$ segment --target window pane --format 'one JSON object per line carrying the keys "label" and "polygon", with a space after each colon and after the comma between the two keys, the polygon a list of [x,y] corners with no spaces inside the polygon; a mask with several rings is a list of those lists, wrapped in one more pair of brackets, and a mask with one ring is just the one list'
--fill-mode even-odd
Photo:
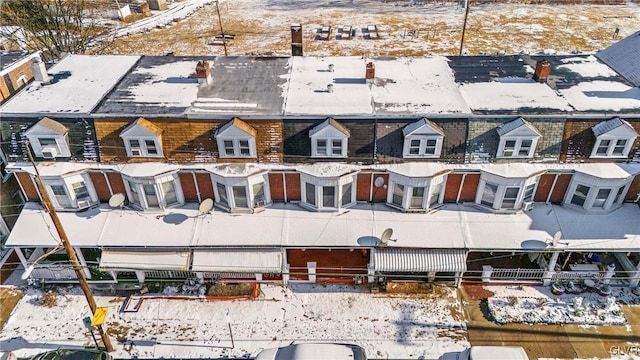
{"label": "window pane", "polygon": [[585,201],[588,193],[590,189],[588,186],[580,185],[578,185],[571,200],[571,204],[577,205],[580,206],[584,206]]}
{"label": "window pane", "polygon": [[493,184],[487,183],[485,183],[485,185],[482,196],[481,200],[481,204],[491,207],[493,207],[497,190],[498,186]]}
{"label": "window pane", "polygon": [[245,186],[233,186],[232,189],[236,208],[248,208],[247,191]]}
{"label": "window pane", "polygon": [[77,199],[79,199],[89,197],[89,194],[84,182],[79,182],[77,183],[71,184]]}
{"label": "window pane", "polygon": [[529,185],[525,188],[525,192],[523,200],[525,202],[529,202],[533,201],[534,191],[535,187],[535,183]]}
{"label": "window pane", "polygon": [[342,140],[336,139],[338,140],[332,140],[332,154],[335,155],[342,155]]}
{"label": "window pane", "polygon": [[130,202],[131,200],[131,202],[140,206],[141,206],[141,204],[138,192],[137,184],[133,182],[129,181],[128,180],[128,185],[130,190],[131,196]]}
{"label": "window pane", "polygon": [[155,187],[153,184],[145,184],[147,185],[143,185],[143,189],[147,203],[148,208],[149,207],[159,207],[159,203],[156,192]]}
{"label": "window pane", "polygon": [[516,141],[514,140],[506,140],[503,152],[503,156],[513,156],[513,154],[515,149]]}
{"label": "window pane", "polygon": [[398,206],[402,206],[403,196],[404,190],[404,186],[396,183],[395,185],[394,183],[394,188],[392,196],[392,203]]}
{"label": "window pane", "polygon": [[335,187],[333,186],[323,186],[322,191],[323,189],[323,201],[322,206],[325,207],[335,207]]}
{"label": "window pane", "polygon": [[69,196],[68,196],[64,185],[51,185],[50,187],[56,201],[58,205],[58,207],[65,208],[71,207],[71,202]]}
{"label": "window pane", "polygon": [[613,202],[615,204],[619,203],[622,197],[625,187],[626,186],[623,186],[619,188],[616,194],[615,198]]}
{"label": "window pane", "polygon": [[611,141],[609,140],[601,140],[597,149],[596,154],[599,155],[607,155],[608,149]]}
{"label": "window pane", "polygon": [[424,187],[413,187],[412,190],[412,195],[410,204],[410,208],[422,208],[423,204],[425,189]]}
{"label": "window pane", "polygon": [[145,145],[147,150],[147,154],[150,155],[156,155],[158,154],[158,150],[156,144],[157,143],[153,140],[145,140]]}
{"label": "window pane", "polygon": [[414,139],[410,141],[410,143],[409,154],[414,155],[418,155],[420,151],[420,142],[422,142],[418,139]]}
{"label": "window pane", "polygon": [[253,184],[253,187],[252,185],[254,199],[253,200],[254,206],[264,206],[266,203],[265,189],[264,182],[259,182],[261,183]]}
{"label": "window pane", "polygon": [[437,140],[433,139],[429,139],[426,141],[425,154],[428,155],[435,155],[436,151],[436,148]]}
{"label": "window pane", "polygon": [[613,155],[617,155],[620,156],[624,155],[624,150],[626,146],[627,140],[625,139],[621,139],[617,140],[615,147],[614,145]]}
{"label": "window pane", "polygon": [[240,150],[240,154],[244,156],[249,156],[250,154],[249,140],[240,140],[239,143]]}
{"label": "window pane", "polygon": [[228,156],[232,156],[235,155],[234,146],[233,141],[229,140],[225,140],[224,142],[223,140],[224,148],[224,154]]}
{"label": "window pane", "polygon": [[342,206],[349,205],[352,201],[352,183],[349,183],[342,186],[342,191],[341,202]]}
{"label": "window pane", "polygon": [[316,206],[316,200],[315,185],[310,183],[305,183],[305,188],[306,202],[311,205]]}
{"label": "window pane", "polygon": [[174,204],[178,202],[177,197],[175,186],[173,181],[169,181],[162,183],[162,187],[166,204],[170,205]]}
{"label": "window pane", "polygon": [[316,150],[317,148],[317,154],[323,156],[327,154],[327,140],[317,140],[316,145],[317,145]]}
{"label": "window pane", "polygon": [[57,147],[57,143],[55,138],[38,138],[39,142],[42,147],[49,146],[53,146]]}
{"label": "window pane", "polygon": [[531,149],[532,145],[532,140],[522,140],[521,143],[521,145],[519,149],[519,156],[529,156],[530,154]]}
{"label": "window pane", "polygon": [[592,206],[595,207],[600,208],[604,208],[605,203],[607,200],[611,192],[611,189],[599,189],[599,190],[594,201]]}
{"label": "window pane", "polygon": [[439,183],[439,184],[432,186],[429,201],[429,205],[430,207],[438,203],[439,202],[440,194],[441,193],[443,188],[444,182]]}
{"label": "window pane", "polygon": [[134,149],[138,149],[140,148],[140,144],[139,140],[134,139],[130,139],[129,142],[130,148]]}
{"label": "window pane", "polygon": [[65,196],[67,195],[65,189],[65,187],[61,185],[51,185],[50,188],[51,188],[54,195],[59,196]]}
{"label": "window pane", "polygon": [[501,208],[504,209],[513,209],[515,205],[516,201],[520,188],[518,187],[507,187],[504,195]]}
{"label": "window pane", "polygon": [[219,204],[224,205],[222,206],[228,207],[228,199],[226,187],[224,184],[218,183],[217,182],[217,187],[219,199],[218,200]]}

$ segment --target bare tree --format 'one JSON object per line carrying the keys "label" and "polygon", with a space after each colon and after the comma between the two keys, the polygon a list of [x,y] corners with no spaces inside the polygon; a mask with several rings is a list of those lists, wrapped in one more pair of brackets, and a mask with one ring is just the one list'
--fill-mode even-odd
{"label": "bare tree", "polygon": [[110,5],[110,1],[100,0],[4,0],[0,7],[0,23],[6,26],[0,29],[0,35],[17,44],[22,48],[35,51],[41,50],[44,58],[48,60],[59,58],[62,53],[69,53],[82,54],[91,48],[91,53],[101,53],[110,45],[113,39],[110,35],[110,28],[104,16]]}

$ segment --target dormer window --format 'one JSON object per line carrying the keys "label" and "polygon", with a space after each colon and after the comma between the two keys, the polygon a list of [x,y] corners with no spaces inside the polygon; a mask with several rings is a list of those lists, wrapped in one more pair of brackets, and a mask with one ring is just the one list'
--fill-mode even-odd
{"label": "dormer window", "polygon": [[498,127],[497,131],[500,137],[500,141],[497,154],[497,158],[532,158],[535,153],[536,146],[541,135],[535,127],[521,117],[510,122],[504,124]]}
{"label": "dormer window", "polygon": [[319,158],[326,157],[340,158],[347,157],[347,146],[350,133],[345,127],[333,119],[330,118],[312,129],[309,134],[311,141],[311,156]]}
{"label": "dormer window", "polygon": [[439,158],[441,154],[444,132],[438,125],[426,119],[422,119],[409,125],[403,129],[404,142],[403,153],[403,158]]}
{"label": "dormer window", "polygon": [[82,210],[94,205],[98,204],[98,199],[88,174],[73,174],[75,175],[65,176],[58,178],[48,178],[44,180],[45,186],[47,189],[51,200],[55,208],[61,210]]}
{"label": "dormer window", "polygon": [[245,122],[237,118],[235,118],[224,125],[217,131],[215,135],[221,158],[256,158],[256,144],[255,139],[257,132],[255,129]]}
{"label": "dormer window", "polygon": [[128,157],[163,157],[161,145],[161,138],[162,130],[151,122],[143,118],[138,118],[137,120],[125,128],[120,134],[120,136],[123,140]]}
{"label": "dormer window", "polygon": [[614,118],[609,120],[601,122],[593,127],[592,130],[596,139],[590,158],[625,158],[628,156],[632,146],[638,134],[632,126],[628,122],[618,118]]}
{"label": "dormer window", "polygon": [[25,135],[29,141],[35,157],[45,159],[68,158],[71,156],[68,139],[68,129],[63,125],[58,122],[46,117],[44,117],[25,132]]}

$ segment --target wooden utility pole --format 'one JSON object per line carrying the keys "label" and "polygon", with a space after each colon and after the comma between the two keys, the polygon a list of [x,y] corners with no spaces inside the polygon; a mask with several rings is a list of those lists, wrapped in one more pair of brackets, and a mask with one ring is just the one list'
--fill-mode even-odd
{"label": "wooden utility pole", "polygon": [[[82,268],[77,258],[75,251],[71,245],[59,219],[54,207],[52,204],[45,186],[41,178],[37,167],[34,160],[28,142],[25,147],[26,147],[29,159],[35,170],[36,175],[35,178],[37,186],[39,190],[42,201],[51,219],[63,245],[69,257],[75,272],[90,308],[93,317],[97,307]],[[114,350],[108,336],[102,329],[102,325],[97,325],[98,329],[107,352],[111,352]]]}
{"label": "wooden utility pole", "polygon": [[227,47],[227,40],[223,29],[220,12],[219,11],[219,0],[217,0],[216,3],[216,9],[217,15],[219,22],[220,29],[223,43],[224,51],[225,56],[228,56]]}
{"label": "wooden utility pole", "polygon": [[468,16],[470,7],[471,0],[466,0],[466,5],[464,21],[463,26],[461,39],[459,52],[459,56],[462,56],[463,51],[463,47],[466,29]]}

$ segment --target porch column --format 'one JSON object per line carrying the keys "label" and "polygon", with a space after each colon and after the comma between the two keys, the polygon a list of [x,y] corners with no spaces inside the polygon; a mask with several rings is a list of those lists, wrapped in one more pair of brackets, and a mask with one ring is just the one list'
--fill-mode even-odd
{"label": "porch column", "polygon": [[289,264],[285,264],[284,268],[284,272],[282,274],[282,281],[284,286],[287,287],[289,282],[290,274],[289,275],[290,268]]}
{"label": "porch column", "polygon": [[555,268],[559,256],[559,252],[553,252],[550,260],[548,266],[547,271],[543,280],[543,281],[544,286],[549,286],[551,282],[553,274],[555,273]]}
{"label": "porch column", "polygon": [[307,262],[308,274],[308,279],[310,283],[316,283],[316,271],[317,263],[315,262]]}
{"label": "porch column", "polygon": [[368,283],[371,284],[375,282],[375,270],[373,266],[374,265],[369,264],[367,265]]}
{"label": "porch column", "polygon": [[135,273],[138,280],[140,284],[144,283],[145,279],[145,272],[140,270],[136,270]]}
{"label": "porch column", "polygon": [[483,265],[482,276],[482,282],[489,282],[491,277],[492,271],[493,270],[492,266],[488,265]]}
{"label": "porch column", "polygon": [[72,248],[75,252],[86,278],[89,280],[91,279],[91,274],[87,264],[82,253],[79,248]]}
{"label": "porch column", "polygon": [[257,282],[262,282],[263,280],[263,274],[261,273],[256,273],[255,276]]}
{"label": "porch column", "polygon": [[640,260],[636,266],[636,267],[634,272],[630,272],[630,287],[633,288],[638,287],[640,283]]}
{"label": "porch column", "polygon": [[28,262],[23,253],[21,248],[13,248],[19,258],[20,261],[24,268],[25,270],[28,266]]}
{"label": "porch column", "polygon": [[464,272],[456,272],[455,274],[456,278],[455,285],[456,288],[459,288],[461,284],[461,282]]}
{"label": "porch column", "polygon": [[196,272],[195,275],[196,273],[196,278],[198,279],[198,283],[200,284],[204,284],[204,273],[200,272]]}
{"label": "porch column", "polygon": [[608,284],[609,284],[611,279],[615,273],[615,264],[611,263],[612,264],[609,264],[603,278],[603,283]]}

